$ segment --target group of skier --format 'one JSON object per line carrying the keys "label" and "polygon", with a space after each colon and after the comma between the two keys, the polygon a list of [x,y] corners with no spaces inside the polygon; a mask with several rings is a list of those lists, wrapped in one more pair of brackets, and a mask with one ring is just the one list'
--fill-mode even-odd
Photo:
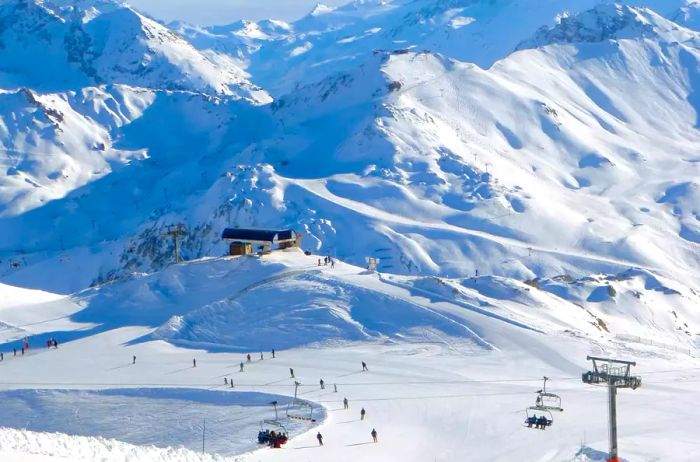
{"label": "group of skier", "polygon": [[551,425],[551,420],[547,419],[545,415],[538,417],[535,415],[532,416],[528,417],[526,421],[528,428],[532,428],[533,426],[537,429],[542,429],[543,431],[546,427]]}
{"label": "group of skier", "polygon": [[331,268],[334,268],[335,266],[335,261],[329,256],[327,256],[323,258],[323,260],[319,258],[318,261],[318,266],[322,266],[322,260],[323,262],[323,266],[328,266],[330,263]]}
{"label": "group of skier", "polygon": [[[378,443],[378,434],[375,428],[373,428],[370,434],[372,438],[374,443]],[[324,438],[321,432],[319,431],[316,436],[320,447],[324,445]],[[364,422],[367,412],[363,406],[360,411],[360,420]],[[347,397],[344,397],[343,402],[343,407],[345,410],[349,410],[349,401]],[[368,371],[367,364],[362,360],[362,372]],[[323,379],[320,380],[321,389],[325,388]],[[337,386],[335,390],[337,392]]]}
{"label": "group of skier", "polygon": [[[25,336],[22,340],[22,345],[19,350],[15,346],[13,349],[13,356],[17,357],[19,351],[20,356],[24,356],[25,354],[30,348],[29,338]],[[58,344],[57,340],[53,338],[48,338],[46,344],[48,349],[53,348],[58,348]],[[4,361],[4,353],[0,351],[0,361]]]}
{"label": "group of skier", "polygon": [[286,433],[282,432],[277,432],[268,430],[261,430],[258,434],[258,444],[266,444],[274,448],[279,448],[283,445],[287,443],[288,437]]}

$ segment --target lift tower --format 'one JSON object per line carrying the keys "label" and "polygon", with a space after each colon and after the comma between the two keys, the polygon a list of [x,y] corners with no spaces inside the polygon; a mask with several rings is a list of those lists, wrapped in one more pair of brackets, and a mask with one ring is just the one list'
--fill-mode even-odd
{"label": "lift tower", "polygon": [[174,239],[174,251],[175,261],[177,265],[181,262],[180,253],[180,241],[181,237],[188,235],[187,234],[184,224],[178,224],[174,225],[168,225],[168,226],[165,232],[161,234],[161,237]]}
{"label": "lift tower", "polygon": [[587,356],[587,360],[593,361],[593,370],[582,374],[582,382],[594,385],[607,385],[609,393],[609,439],[610,449],[608,462],[620,462],[618,454],[617,431],[617,406],[616,397],[618,388],[628,388],[635,389],[641,387],[641,377],[630,375],[631,366],[636,366],[636,362],[596,357]]}

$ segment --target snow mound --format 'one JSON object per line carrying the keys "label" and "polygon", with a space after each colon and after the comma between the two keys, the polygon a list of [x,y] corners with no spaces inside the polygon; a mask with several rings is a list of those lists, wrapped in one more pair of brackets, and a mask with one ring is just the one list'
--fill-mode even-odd
{"label": "snow mound", "polygon": [[152,337],[190,346],[223,347],[237,351],[262,351],[274,348],[283,349],[311,345],[348,341],[424,340],[437,331],[450,337],[470,339],[469,330],[462,325],[421,306],[319,274],[307,272],[261,284],[236,296],[209,305],[180,317],[173,318],[154,332]]}
{"label": "snow mound", "polygon": [[60,433],[47,433],[5,428],[0,428],[0,456],[16,460],[39,462],[49,461],[56,462],[93,462],[98,460],[108,462],[141,462],[146,460],[154,462],[234,462],[238,459],[208,454],[182,448],[160,448],[127,444],[116,440],[100,437],[94,437],[72,436]]}

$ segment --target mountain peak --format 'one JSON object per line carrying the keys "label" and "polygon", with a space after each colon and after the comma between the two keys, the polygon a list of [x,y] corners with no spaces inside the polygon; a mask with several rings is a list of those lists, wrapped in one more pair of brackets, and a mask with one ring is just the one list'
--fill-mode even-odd
{"label": "mountain peak", "polygon": [[317,17],[331,12],[334,11],[334,8],[329,6],[322,3],[317,3],[309,14],[310,16]]}
{"label": "mountain peak", "polygon": [[539,29],[532,38],[525,41],[518,45],[517,50],[535,48],[553,44],[586,43],[595,43],[615,39],[662,38],[671,41],[685,41],[693,35],[690,31],[679,30],[679,26],[648,9],[618,4],[600,4],[594,8],[575,15],[566,15],[560,16],[557,24],[551,28],[546,26]]}

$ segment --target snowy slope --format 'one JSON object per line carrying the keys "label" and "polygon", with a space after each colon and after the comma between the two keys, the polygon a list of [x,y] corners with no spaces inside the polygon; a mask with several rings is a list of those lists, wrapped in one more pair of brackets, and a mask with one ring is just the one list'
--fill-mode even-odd
{"label": "snowy slope", "polygon": [[[700,452],[692,434],[698,410],[676,404],[696,399],[697,364],[669,327],[657,322],[651,336],[671,343],[652,346],[617,339],[614,332],[623,327],[641,337],[659,316],[625,293],[637,290],[643,299],[658,294],[655,305],[677,306],[681,295],[642,274],[623,275],[612,283],[631,316],[611,322],[616,316],[603,314],[612,331],[595,324],[589,312],[593,304],[611,306],[609,300],[589,297],[586,309],[573,303],[600,281],[540,281],[540,288],[507,279],[486,277],[474,281],[379,275],[340,262],[333,268],[314,264],[318,257],[283,251],[261,260],[254,257],[209,259],[173,266],[159,274],[143,275],[72,295],[71,299],[82,308],[67,317],[76,324],[45,332],[40,311],[28,331],[33,347],[24,357],[11,357],[4,343],[5,359],[0,366],[6,375],[0,387],[25,389],[0,392],[5,406],[16,411],[0,416],[0,425],[31,430],[0,429],[0,454],[8,460],[109,460],[198,460],[190,451],[199,449],[201,431],[206,432],[209,451],[228,456],[255,447],[256,420],[274,415],[265,404],[276,395],[292,395],[294,379],[301,381],[301,397],[326,408],[327,416],[316,424],[327,439],[324,448],[315,450],[314,430],[294,438],[283,451],[265,450],[245,454],[242,460],[388,460],[393,461],[458,460],[466,445],[478,460],[586,461],[605,450],[605,394],[579,383],[586,353],[622,355],[639,359],[645,383],[640,390],[621,393],[621,445],[629,461],[668,456],[691,462]],[[546,434],[522,428],[522,409],[530,403],[543,373],[553,378],[549,388],[563,395],[565,410]],[[49,335],[62,341],[57,351],[40,347]],[[366,444],[372,426],[379,430],[380,444]],[[27,310],[27,305],[4,310],[3,318]],[[361,406],[369,411],[366,422],[356,417]],[[351,410],[342,411],[341,399],[348,396]],[[235,390],[223,383],[224,376],[235,381]],[[361,372],[360,361],[368,362],[369,372]],[[268,348],[277,348],[276,359],[271,359]],[[325,378],[326,390],[319,389],[319,378]],[[288,376],[289,366],[295,369],[296,379]],[[245,353],[253,353],[253,362],[246,362]],[[270,336],[269,325],[280,327]],[[579,448],[584,431],[586,447]],[[296,422],[283,416],[286,426]]]}

